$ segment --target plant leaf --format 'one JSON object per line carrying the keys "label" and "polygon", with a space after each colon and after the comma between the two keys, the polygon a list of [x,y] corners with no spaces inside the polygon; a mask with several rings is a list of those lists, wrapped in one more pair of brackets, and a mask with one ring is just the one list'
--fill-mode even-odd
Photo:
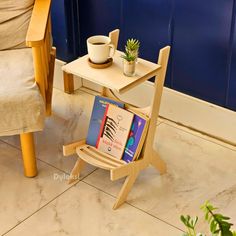
{"label": "plant leaf", "polygon": [[215,223],[214,219],[212,222],[211,220],[210,227],[210,231],[213,233],[215,233],[217,228],[217,224],[218,225],[216,221]]}
{"label": "plant leaf", "polygon": [[189,236],[189,234],[185,233],[181,236]]}

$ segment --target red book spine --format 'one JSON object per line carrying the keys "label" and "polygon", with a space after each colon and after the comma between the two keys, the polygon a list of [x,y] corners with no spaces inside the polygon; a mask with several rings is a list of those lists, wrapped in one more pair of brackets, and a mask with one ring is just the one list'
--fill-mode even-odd
{"label": "red book spine", "polygon": [[98,137],[96,144],[96,148],[98,148],[101,136],[102,136],[103,131],[106,120],[108,110],[109,104],[107,104],[105,112],[103,118],[100,128],[99,134]]}

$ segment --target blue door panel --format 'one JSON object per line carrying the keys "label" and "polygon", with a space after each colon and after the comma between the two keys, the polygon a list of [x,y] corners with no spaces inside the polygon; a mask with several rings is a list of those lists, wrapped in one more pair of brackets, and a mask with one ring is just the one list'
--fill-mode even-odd
{"label": "blue door panel", "polygon": [[71,61],[77,58],[79,54],[79,27],[78,4],[78,0],[53,0],[51,10],[52,22],[52,26],[53,44],[57,49],[57,58],[67,62]]}
{"label": "blue door panel", "polygon": [[[172,9],[171,5],[171,1],[167,0],[123,0],[123,12],[121,32],[121,40],[122,44],[121,49],[124,50],[124,44],[128,38],[135,38],[139,39],[141,43],[140,52],[140,57],[147,59],[156,63],[157,61],[159,49],[167,45],[171,45],[171,13]],[[166,85],[170,80],[170,74],[168,73],[166,80]]]}
{"label": "blue door panel", "polygon": [[227,107],[235,111],[236,111],[236,11],[236,5],[235,3],[234,10],[234,25],[232,33],[232,54],[230,70],[230,74],[229,87],[227,101]]}
{"label": "blue door panel", "polygon": [[207,2],[202,0],[198,1],[179,0],[175,1],[174,20],[174,31],[172,53],[173,58],[172,71],[172,87],[177,90],[213,103],[225,106],[226,93],[227,85],[226,81],[228,56],[228,47],[230,36],[230,30],[233,4],[233,0],[208,0]]}
{"label": "blue door panel", "polygon": [[99,34],[103,35],[107,35],[112,30],[120,27],[121,1],[115,0],[85,0],[79,2],[79,6],[80,34],[80,40],[81,46],[80,51],[80,55],[83,55],[87,53],[86,39],[91,36]]}
{"label": "blue door panel", "polygon": [[62,56],[66,54],[67,47],[66,44],[66,32],[65,17],[64,4],[64,0],[53,0],[52,3],[51,11],[52,23],[52,30],[53,40],[53,44],[57,49],[57,58],[61,59],[64,57]]}

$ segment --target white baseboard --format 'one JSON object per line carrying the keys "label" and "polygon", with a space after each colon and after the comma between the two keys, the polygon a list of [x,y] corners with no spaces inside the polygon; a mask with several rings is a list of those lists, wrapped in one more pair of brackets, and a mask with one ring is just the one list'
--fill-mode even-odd
{"label": "white baseboard", "polygon": [[[165,87],[163,93],[160,112],[160,116],[173,121],[208,134],[236,145],[236,112],[212,104]],[[147,81],[121,96],[122,100],[129,102],[138,106],[147,106],[151,100],[153,92],[153,83]],[[61,70],[61,66],[65,63],[57,60],[55,71],[54,87],[63,90],[63,79]],[[78,78],[75,78],[75,89],[79,88],[82,84],[87,87],[91,87],[95,90],[99,90],[102,88],[90,82],[82,81]]]}

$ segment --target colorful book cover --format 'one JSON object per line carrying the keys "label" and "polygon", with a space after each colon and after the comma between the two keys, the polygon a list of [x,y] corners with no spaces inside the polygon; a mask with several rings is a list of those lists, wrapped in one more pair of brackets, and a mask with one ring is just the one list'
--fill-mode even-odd
{"label": "colorful book cover", "polygon": [[98,137],[102,120],[103,119],[107,104],[113,104],[115,105],[123,108],[124,107],[124,103],[123,102],[119,102],[105,97],[100,96],[96,96],[94,102],[92,113],[91,115],[89,127],[87,136],[86,143],[92,146],[96,146],[96,144]]}
{"label": "colorful book cover", "polygon": [[143,136],[145,132],[145,128],[147,124],[147,120],[146,120],[138,115],[136,114],[135,114],[129,135],[124,152],[123,157],[122,155],[122,160],[127,161],[125,162],[130,162],[136,159],[138,153],[140,148],[140,146],[142,146],[144,138]]}
{"label": "colorful book cover", "polygon": [[134,114],[128,111],[110,104],[108,104],[105,112],[104,116],[96,146],[98,149],[115,157],[119,159],[122,157],[125,147],[130,130],[134,115]]}

